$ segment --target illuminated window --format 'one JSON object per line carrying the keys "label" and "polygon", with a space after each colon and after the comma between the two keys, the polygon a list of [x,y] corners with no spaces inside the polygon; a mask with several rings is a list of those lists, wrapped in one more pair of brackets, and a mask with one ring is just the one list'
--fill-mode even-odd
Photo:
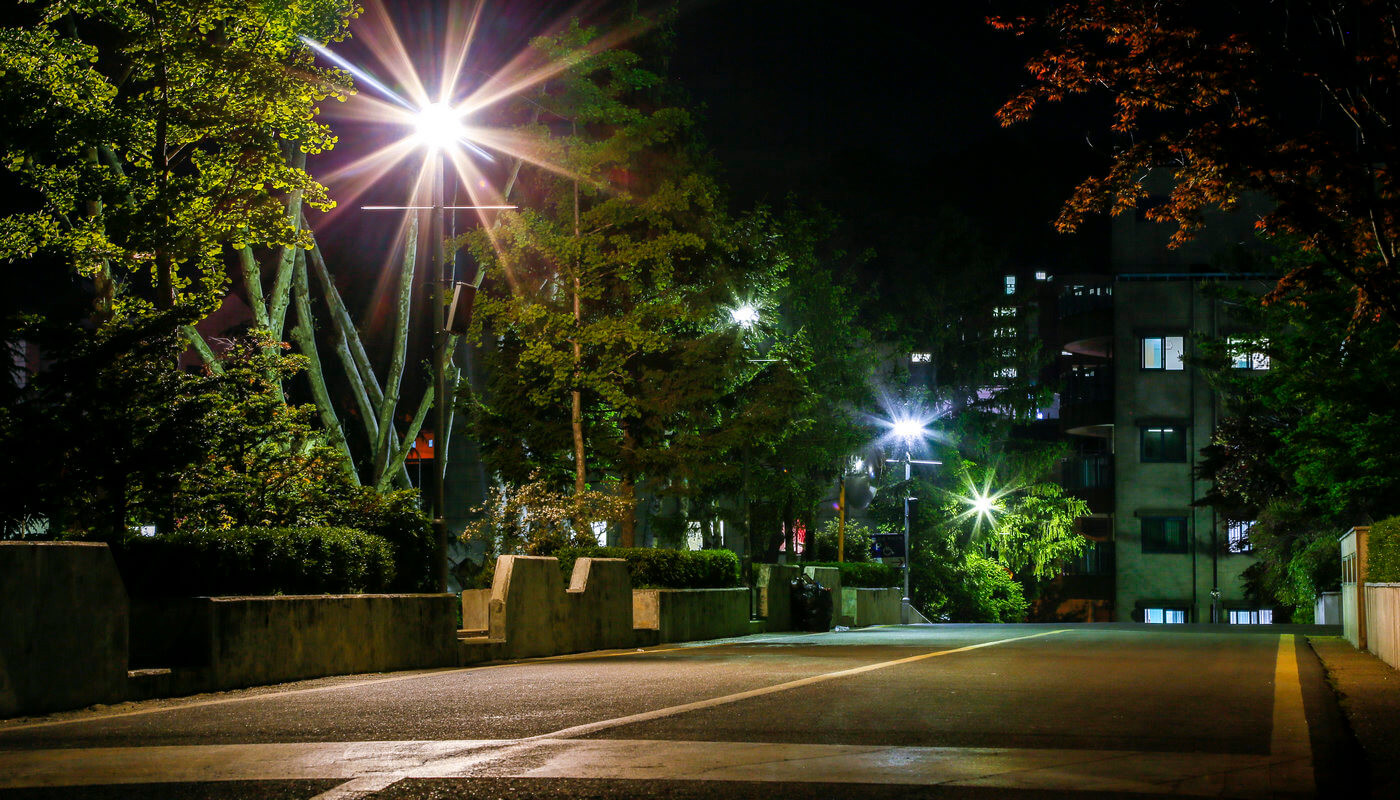
{"label": "illuminated window", "polygon": [[1018,370],[1014,367],[1008,367],[1006,368],[1000,369],[995,372],[995,377],[1002,378],[1016,378],[1018,375]]}
{"label": "illuminated window", "polygon": [[1004,279],[1005,293],[1007,295],[1014,295],[1016,291],[1016,275],[1006,275]]}
{"label": "illuminated window", "polygon": [[[1229,350],[1232,366],[1237,369],[1250,370],[1270,370],[1270,358],[1267,353],[1252,348],[1247,340],[1232,337],[1228,341]],[[1267,346],[1267,341],[1259,341],[1256,346]]]}
{"label": "illuminated window", "polygon": [[1186,624],[1186,610],[1178,608],[1145,608],[1144,613],[1144,622],[1154,624]]}
{"label": "illuminated window", "polygon": [[1232,609],[1228,611],[1230,624],[1272,624],[1272,609],[1259,609],[1255,610],[1245,609]]}
{"label": "illuminated window", "polygon": [[1016,307],[996,307],[993,311],[993,315],[999,318],[1016,316]]}
{"label": "illuminated window", "polygon": [[910,357],[911,363],[931,363],[931,353],[911,353]]}
{"label": "illuminated window", "polygon": [[1147,463],[1170,463],[1186,461],[1186,436],[1184,426],[1146,426],[1141,429],[1141,461]]}
{"label": "illuminated window", "polygon": [[993,336],[997,338],[1013,338],[1016,334],[1016,329],[1013,327],[996,327],[993,331]]}
{"label": "illuminated window", "polygon": [[1250,531],[1254,525],[1255,521],[1239,521],[1233,520],[1227,522],[1227,540],[1229,551],[1239,553],[1249,552],[1253,549],[1249,536]]}
{"label": "illuminated window", "polygon": [[1184,336],[1154,336],[1141,338],[1141,354],[1142,368],[1146,370],[1158,370],[1179,371],[1184,369]]}
{"label": "illuminated window", "polygon": [[1048,281],[1050,277],[1047,271],[1037,271],[1035,274],[1035,279],[1038,281]]}
{"label": "illuminated window", "polygon": [[1141,518],[1141,551],[1146,554],[1172,554],[1188,552],[1187,518],[1183,516],[1149,516]]}

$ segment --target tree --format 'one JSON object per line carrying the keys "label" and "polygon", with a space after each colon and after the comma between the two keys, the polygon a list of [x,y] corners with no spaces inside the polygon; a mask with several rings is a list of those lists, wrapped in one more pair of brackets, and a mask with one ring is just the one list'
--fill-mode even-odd
{"label": "tree", "polygon": [[307,242],[297,231],[297,215],[288,215],[285,200],[325,206],[325,191],[296,163],[335,142],[328,129],[315,120],[315,103],[334,93],[329,74],[316,69],[297,35],[340,38],[356,8],[350,0],[302,0],[270,6],[220,0],[167,4],[112,0],[92,4],[56,0],[35,4],[24,27],[0,28],[0,102],[8,111],[0,125],[7,172],[28,192],[23,208],[0,218],[0,257],[27,261],[46,254],[93,282],[95,318],[100,322],[143,309],[188,306],[192,318],[213,309],[228,284],[222,256],[229,245],[263,245],[287,249]]}
{"label": "tree", "polygon": [[[1399,332],[1389,320],[1363,327],[1350,325],[1354,306],[1344,276],[1324,271],[1313,281],[1304,304],[1297,288],[1270,305],[1242,291],[1227,294],[1241,325],[1250,332],[1203,345],[1202,363],[1210,380],[1226,400],[1225,414],[1205,452],[1199,475],[1213,482],[1206,501],[1231,520],[1255,521],[1248,538],[1258,560],[1249,575],[1251,590],[1263,597],[1273,597],[1307,615],[1315,593],[1336,582],[1335,535],[1342,529],[1400,512],[1400,437],[1393,395],[1400,387],[1400,357],[1393,346]],[[1279,272],[1289,270],[1298,255],[1279,256]]]}
{"label": "tree", "polygon": [[[1006,126],[1031,118],[1043,105],[1081,96],[1100,96],[1112,106],[1106,114],[1108,132],[1117,141],[1107,171],[1080,184],[1066,204],[1056,226],[1074,231],[1091,212],[1123,213],[1145,203],[1147,218],[1176,225],[1172,243],[1181,245],[1204,226],[1208,209],[1236,209],[1248,193],[1262,193],[1276,204],[1257,223],[1266,235],[1295,237],[1309,257],[1283,274],[1268,300],[1274,302],[1327,290],[1330,274],[1340,277],[1353,296],[1353,317],[1360,321],[1400,315],[1400,265],[1396,264],[1400,192],[1395,169],[1400,143],[1394,123],[1400,104],[1400,79],[1392,66],[1400,55],[1400,6],[1393,2],[1277,3],[1202,4],[1181,0],[1074,0],[1041,15],[993,18],[993,26],[1048,42],[1047,49],[1026,64],[1033,80],[997,112]],[[1169,195],[1154,199],[1143,181],[1152,169],[1169,173],[1173,180]]]}

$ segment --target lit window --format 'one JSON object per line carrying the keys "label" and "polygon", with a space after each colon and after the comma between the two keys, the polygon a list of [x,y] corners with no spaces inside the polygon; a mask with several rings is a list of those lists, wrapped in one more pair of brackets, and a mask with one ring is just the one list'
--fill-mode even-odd
{"label": "lit window", "polygon": [[910,358],[912,363],[931,363],[931,353],[925,353],[911,353]]}
{"label": "lit window", "polygon": [[1016,307],[995,307],[993,311],[994,316],[999,318],[1016,316]]}
{"label": "lit window", "polygon": [[1250,531],[1254,525],[1255,521],[1240,521],[1232,520],[1227,523],[1227,537],[1228,547],[1231,552],[1242,553],[1252,551],[1252,546],[1249,536]]}
{"label": "lit window", "polygon": [[1244,609],[1233,609],[1228,611],[1229,617],[1229,624],[1235,625],[1272,624],[1272,609],[1260,609],[1256,610]]}
{"label": "lit window", "polygon": [[1160,370],[1179,371],[1184,369],[1184,336],[1155,336],[1141,338],[1141,350],[1142,368],[1148,370]]}
{"label": "lit window", "polygon": [[1178,426],[1163,426],[1159,427],[1141,427],[1141,461],[1145,463],[1173,463],[1186,461],[1186,441],[1185,428]]}
{"label": "lit window", "polygon": [[1016,336],[1016,331],[1014,327],[997,327],[992,331],[995,338],[1012,338]]}
{"label": "lit window", "polygon": [[1035,274],[1035,279],[1038,281],[1048,281],[1050,277],[1047,271],[1037,271]]}
{"label": "lit window", "polygon": [[1014,367],[1008,367],[1006,368],[1000,369],[995,372],[995,377],[1002,378],[1016,378],[1018,375],[1018,370]]}
{"label": "lit window", "polygon": [[1005,295],[1014,295],[1016,291],[1016,275],[1006,275],[1004,279],[1005,291]]}
{"label": "lit window", "polygon": [[1187,520],[1184,516],[1152,516],[1142,518],[1141,523],[1142,538],[1141,543],[1142,552],[1148,554],[1166,553],[1171,554],[1188,552]]}
{"label": "lit window", "polygon": [[606,546],[607,522],[603,521],[596,521],[589,524],[591,531],[595,539],[600,546]]}
{"label": "lit window", "polygon": [[[1250,370],[1270,370],[1270,358],[1267,353],[1252,348],[1247,340],[1233,337],[1228,340],[1229,351],[1232,365],[1235,369]],[[1261,347],[1267,345],[1267,341],[1261,340],[1256,344]]]}
{"label": "lit window", "polygon": [[1154,624],[1186,624],[1186,609],[1162,608],[1145,608],[1144,613],[1144,622]]}

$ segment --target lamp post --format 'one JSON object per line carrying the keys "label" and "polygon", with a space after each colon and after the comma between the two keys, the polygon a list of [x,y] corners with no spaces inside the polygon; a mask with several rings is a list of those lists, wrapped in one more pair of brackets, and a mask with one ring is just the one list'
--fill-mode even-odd
{"label": "lamp post", "polygon": [[906,491],[904,499],[903,528],[904,561],[903,566],[903,596],[901,606],[901,624],[909,624],[911,604],[910,591],[910,570],[911,554],[910,547],[911,503],[918,499],[909,494],[912,488],[909,484],[912,478],[911,469],[911,464],[941,465],[942,461],[913,459],[907,449],[904,456],[900,461],[904,466],[904,480],[906,484]]}
{"label": "lamp post", "polygon": [[[430,187],[430,206],[363,206],[361,210],[429,211],[429,272],[433,289],[428,294],[431,310],[433,350],[434,406],[433,461],[429,496],[434,539],[434,565],[435,583],[439,592],[448,592],[448,540],[445,516],[445,480],[448,434],[448,393],[447,370],[451,336],[464,331],[469,323],[475,291],[464,295],[455,284],[455,274],[449,278],[444,248],[447,210],[513,210],[515,205],[446,205],[444,201],[444,151],[463,141],[464,134],[457,113],[447,104],[439,102],[421,107],[413,118],[415,139],[426,151],[426,168]],[[453,303],[450,331],[447,314],[448,301]]]}

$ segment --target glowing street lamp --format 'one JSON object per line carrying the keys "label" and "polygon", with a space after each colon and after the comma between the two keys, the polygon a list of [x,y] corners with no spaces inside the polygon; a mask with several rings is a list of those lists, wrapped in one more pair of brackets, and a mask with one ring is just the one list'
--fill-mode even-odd
{"label": "glowing street lamp", "polygon": [[759,320],[759,316],[757,308],[753,305],[749,303],[745,303],[730,310],[731,319],[736,324],[743,328],[747,329],[753,327]]}

